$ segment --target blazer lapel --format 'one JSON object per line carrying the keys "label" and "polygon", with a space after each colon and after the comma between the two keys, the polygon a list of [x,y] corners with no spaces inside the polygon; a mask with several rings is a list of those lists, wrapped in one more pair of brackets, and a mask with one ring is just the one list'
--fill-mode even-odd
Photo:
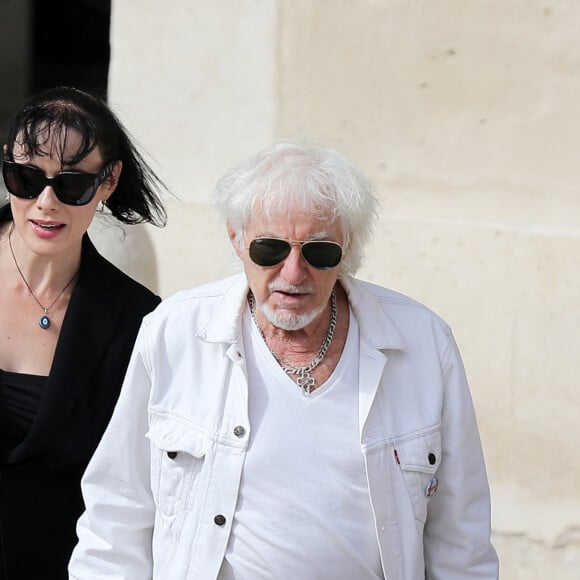
{"label": "blazer lapel", "polygon": [[38,410],[37,416],[27,437],[11,454],[11,461],[20,460],[34,453],[38,448],[47,443],[50,436],[69,414],[81,395],[92,385],[91,376],[100,361],[123,308],[123,294],[114,283],[116,276],[109,263],[99,255],[87,235],[84,237],[79,282],[74,290],[64,319],[51,370]]}

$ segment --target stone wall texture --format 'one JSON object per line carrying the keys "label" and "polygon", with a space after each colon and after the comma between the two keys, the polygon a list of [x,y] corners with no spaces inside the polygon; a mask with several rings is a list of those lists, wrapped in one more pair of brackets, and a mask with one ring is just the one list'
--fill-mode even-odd
{"label": "stone wall texture", "polygon": [[[383,204],[380,223],[359,276],[409,294],[430,306],[451,324],[462,350],[475,401],[488,465],[493,504],[493,535],[501,560],[503,580],[580,579],[580,359],[579,355],[580,301],[580,163],[580,3],[570,0],[172,0],[171,4],[146,0],[112,1],[110,102],[176,195],[168,200],[169,224],[164,230],[145,229],[158,267],[153,276],[162,295],[230,273],[237,267],[224,230],[210,205],[212,187],[224,171],[241,159],[283,137],[311,141],[345,152],[369,175]],[[125,244],[111,243],[110,254],[122,254]]]}

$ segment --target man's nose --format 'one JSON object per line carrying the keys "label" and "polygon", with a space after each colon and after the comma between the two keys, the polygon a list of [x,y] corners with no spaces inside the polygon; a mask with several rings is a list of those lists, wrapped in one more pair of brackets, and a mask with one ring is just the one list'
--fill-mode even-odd
{"label": "man's nose", "polygon": [[305,278],[307,270],[307,264],[301,253],[301,247],[298,245],[292,245],[290,253],[285,259],[282,264],[282,268],[281,272],[286,280],[293,283],[301,282]]}

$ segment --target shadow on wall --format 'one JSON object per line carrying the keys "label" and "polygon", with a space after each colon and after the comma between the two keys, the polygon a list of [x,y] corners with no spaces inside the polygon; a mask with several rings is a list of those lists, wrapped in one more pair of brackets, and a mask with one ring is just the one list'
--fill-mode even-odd
{"label": "shadow on wall", "polygon": [[154,292],[158,294],[158,271],[154,248],[145,225],[123,225],[107,215],[97,214],[89,229],[89,235],[96,247],[102,255],[124,272]]}

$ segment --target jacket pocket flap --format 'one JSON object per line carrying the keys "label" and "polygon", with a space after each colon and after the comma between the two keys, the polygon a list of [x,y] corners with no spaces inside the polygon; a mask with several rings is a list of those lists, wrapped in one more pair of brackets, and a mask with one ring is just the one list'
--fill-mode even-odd
{"label": "jacket pocket flap", "polygon": [[441,436],[438,429],[413,438],[399,442],[396,446],[397,453],[401,468],[405,470],[422,472],[427,473],[435,473],[439,466],[441,459]]}
{"label": "jacket pocket flap", "polygon": [[193,426],[185,422],[174,417],[150,414],[150,421],[149,430],[146,435],[155,446],[162,451],[171,452],[185,452],[194,457],[200,458],[205,456],[211,445],[210,439]]}

